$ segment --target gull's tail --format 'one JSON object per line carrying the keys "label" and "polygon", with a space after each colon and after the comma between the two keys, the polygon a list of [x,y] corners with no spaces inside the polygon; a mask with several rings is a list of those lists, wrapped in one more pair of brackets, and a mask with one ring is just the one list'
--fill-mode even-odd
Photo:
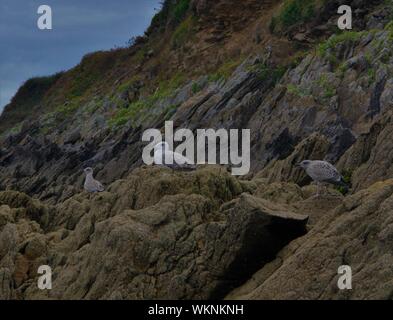
{"label": "gull's tail", "polygon": [[195,171],[197,168],[197,166],[193,164],[186,164],[179,166],[179,170],[184,171]]}
{"label": "gull's tail", "polygon": [[326,182],[343,188],[345,192],[348,192],[351,186],[346,182],[344,180],[342,176],[340,179],[341,180],[327,180]]}

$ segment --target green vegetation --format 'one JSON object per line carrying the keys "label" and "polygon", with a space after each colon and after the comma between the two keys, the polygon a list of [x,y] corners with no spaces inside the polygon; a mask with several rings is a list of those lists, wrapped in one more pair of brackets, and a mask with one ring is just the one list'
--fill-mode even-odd
{"label": "green vegetation", "polygon": [[[322,74],[320,78],[316,81],[313,83],[321,88],[321,90],[317,90],[322,92],[322,99],[329,99],[333,97],[337,94],[337,90],[333,84],[331,84],[326,74]],[[299,86],[297,86],[293,84],[288,84],[287,87],[287,92],[296,96],[301,97],[305,97],[312,96],[312,92],[308,89],[303,88]]]}
{"label": "green vegetation", "polygon": [[319,45],[317,48],[317,54],[321,57],[327,59],[334,68],[340,67],[345,69],[345,66],[341,65],[339,60],[337,57],[335,50],[337,46],[343,43],[347,43],[349,45],[353,45],[357,43],[360,39],[366,32],[365,31],[359,32],[354,32],[349,31],[337,34],[332,36],[327,40]]}
{"label": "green vegetation", "polygon": [[296,24],[305,23],[311,20],[315,14],[316,0],[287,0],[278,16],[273,17],[270,23],[269,27],[271,32],[280,31]]}
{"label": "green vegetation", "polygon": [[12,128],[11,128],[9,132],[12,134],[15,134],[20,132],[22,128],[22,123],[19,123],[19,124]]}
{"label": "green vegetation", "polygon": [[307,90],[293,84],[288,84],[287,87],[287,92],[289,92],[291,94],[295,95],[299,97],[306,97],[311,95],[311,93]]}
{"label": "green vegetation", "polygon": [[43,97],[47,92],[64,73],[58,73],[52,76],[42,77],[38,77],[27,80],[22,86],[19,90],[15,98],[17,101],[19,98],[22,100],[26,107],[32,107],[36,104],[40,102]]}
{"label": "green vegetation", "polygon": [[333,97],[337,94],[337,90],[336,90],[335,86],[330,83],[326,75],[327,74],[322,74],[320,78],[317,82],[318,85],[322,88],[323,92],[323,93],[322,97],[325,99],[329,99]]}
{"label": "green vegetation", "polygon": [[287,67],[283,66],[278,66],[272,70],[272,74],[273,86],[277,84],[281,79],[283,77],[287,70]]}
{"label": "green vegetation", "polygon": [[79,108],[81,104],[81,100],[79,98],[75,98],[70,101],[69,101],[62,106],[56,109],[56,118],[59,120],[64,120],[75,112]]}
{"label": "green vegetation", "polygon": [[173,16],[176,23],[180,23],[184,18],[189,8],[190,2],[190,0],[178,0],[175,5],[173,9]]}
{"label": "green vegetation", "polygon": [[194,82],[191,89],[194,95],[195,94],[196,94],[202,90],[203,88],[202,86],[195,82]]}
{"label": "green vegetation", "polygon": [[174,32],[172,36],[172,47],[175,48],[179,48],[183,46],[190,38],[194,32],[194,23],[195,19],[192,17],[188,17],[188,18],[181,22]]}
{"label": "green vegetation", "polygon": [[393,40],[393,20],[391,21],[385,26],[385,30],[389,32],[389,40]]}
{"label": "green vegetation", "polygon": [[[180,74],[176,74],[173,78],[168,81],[161,82],[159,86],[155,92],[151,95],[147,97],[139,99],[138,101],[132,103],[124,108],[120,108],[113,116],[109,123],[111,127],[120,127],[131,121],[132,124],[135,125],[141,121],[141,120],[151,116],[151,111],[154,106],[160,101],[173,96],[176,89],[180,87],[184,82],[184,76]],[[159,110],[163,113],[165,112],[166,115],[173,113],[176,108],[178,107],[170,104],[166,110]]]}
{"label": "green vegetation", "polygon": [[85,55],[79,65],[70,71],[67,75],[63,85],[64,89],[64,95],[60,101],[67,101],[56,109],[57,117],[60,121],[61,120],[74,113],[81,106],[88,102],[91,95],[96,89],[98,84],[102,78],[104,73],[111,69],[115,62],[110,52],[99,51],[94,53]]}
{"label": "green vegetation", "polygon": [[110,126],[115,127],[120,127],[124,125],[129,121],[133,120],[136,116],[138,112],[144,109],[146,105],[142,101],[138,101],[133,103],[127,108],[123,108],[119,109],[112,119],[111,118],[109,122]]}
{"label": "green vegetation", "polygon": [[137,51],[134,56],[134,60],[136,64],[139,64],[143,62],[148,52],[148,47],[146,46],[144,46]]}
{"label": "green vegetation", "polygon": [[168,15],[170,11],[170,2],[168,1],[163,1],[165,2],[161,2],[162,7],[161,8],[157,14],[152,18],[152,21],[150,27],[148,28],[147,33],[149,33],[155,28],[160,28],[164,26],[165,26],[166,23],[168,18]]}
{"label": "green vegetation", "polygon": [[366,52],[364,56],[366,60],[368,65],[371,65],[373,61],[373,59],[370,53],[368,52]]}
{"label": "green vegetation", "polygon": [[337,68],[335,72],[337,76],[341,79],[343,79],[346,71],[348,70],[348,67],[347,62],[344,62],[340,64]]}
{"label": "green vegetation", "polygon": [[121,93],[126,91],[132,87],[138,80],[139,82],[139,78],[138,76],[134,76],[129,80],[123,83],[118,87],[116,91]]}
{"label": "green vegetation", "polygon": [[240,64],[240,60],[229,60],[220,66],[220,68],[214,73],[209,75],[209,82],[216,82],[222,80],[227,80],[233,73]]}
{"label": "green vegetation", "polygon": [[169,0],[161,1],[162,7],[160,10],[153,18],[150,26],[146,32],[147,35],[153,32],[154,29],[164,30],[168,22],[168,21],[172,21],[172,25],[177,25],[181,23],[185,18],[187,14],[188,10],[190,6],[190,0],[174,0],[176,1]]}
{"label": "green vegetation", "polygon": [[296,52],[294,56],[292,58],[289,65],[290,68],[293,69],[300,65],[301,62],[305,59],[308,54],[308,52],[306,51],[298,51],[300,52]]}
{"label": "green vegetation", "polygon": [[333,49],[337,47],[340,43],[344,43],[346,42],[351,43],[355,43],[360,40],[360,38],[366,33],[364,32],[356,32],[348,31],[346,32],[334,35],[324,42],[319,45],[317,49],[317,53],[322,57],[326,57],[328,53],[328,51]]}
{"label": "green vegetation", "polygon": [[45,77],[38,77],[27,80],[19,89],[17,93],[13,98],[10,104],[6,108],[2,116],[3,120],[0,126],[0,132],[5,132],[16,126],[19,123],[29,116],[36,116],[37,114],[41,114],[46,111],[45,106],[42,102],[49,93],[51,89],[63,74],[64,73],[57,73],[57,74]]}
{"label": "green vegetation", "polygon": [[368,85],[371,86],[374,82],[375,84],[376,76],[376,70],[374,68],[370,68],[367,70],[368,80]]}
{"label": "green vegetation", "polygon": [[348,186],[349,188],[342,186],[337,186],[336,189],[337,190],[342,194],[344,195],[348,194],[349,190],[352,186],[352,179],[353,171],[351,170],[345,170],[345,168],[342,172],[343,180]]}
{"label": "green vegetation", "polygon": [[273,16],[271,20],[269,25],[269,29],[271,33],[274,33],[276,29],[278,24],[279,24],[279,18],[274,16]]}
{"label": "green vegetation", "polygon": [[22,123],[20,123],[10,129],[1,133],[0,132],[0,137],[2,138],[10,135],[14,135],[20,133],[22,127]]}
{"label": "green vegetation", "polygon": [[271,86],[275,86],[281,79],[287,70],[288,68],[285,66],[275,66],[277,67],[270,66],[263,62],[261,62],[252,67],[251,70],[252,71],[256,72],[258,76],[261,81],[271,81]]}

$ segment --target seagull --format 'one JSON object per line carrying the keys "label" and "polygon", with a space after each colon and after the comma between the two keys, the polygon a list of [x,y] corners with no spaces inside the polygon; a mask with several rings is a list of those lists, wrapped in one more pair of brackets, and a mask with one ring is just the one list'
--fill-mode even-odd
{"label": "seagull", "polygon": [[344,181],[343,177],[333,165],[325,161],[317,161],[305,160],[298,164],[297,166],[302,168],[306,171],[307,175],[311,177],[317,184],[317,197],[321,195],[320,191],[320,187],[325,183],[327,183],[348,188],[348,185]]}
{"label": "seagull", "polygon": [[[169,144],[166,142],[161,142],[154,147],[154,164],[157,165],[165,166],[174,170],[176,169],[178,170],[191,171],[196,170],[196,166],[194,165],[192,161],[180,154],[169,150]],[[165,155],[167,155],[173,160],[173,164],[165,164]]]}
{"label": "seagull", "polygon": [[84,171],[86,175],[85,183],[84,184],[84,188],[87,192],[92,193],[103,192],[105,189],[103,185],[98,181],[93,178],[93,169],[89,167],[85,169],[84,170]]}

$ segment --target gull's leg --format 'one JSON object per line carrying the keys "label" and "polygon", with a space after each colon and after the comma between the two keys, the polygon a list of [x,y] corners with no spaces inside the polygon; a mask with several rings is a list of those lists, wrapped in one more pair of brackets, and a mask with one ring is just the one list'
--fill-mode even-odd
{"label": "gull's leg", "polygon": [[321,183],[319,182],[317,182],[317,192],[316,197],[320,197],[321,195]]}
{"label": "gull's leg", "polygon": [[328,192],[328,188],[326,184],[322,184],[323,188],[323,193],[326,195],[330,194]]}
{"label": "gull's leg", "polygon": [[320,187],[319,182],[316,182],[317,190],[316,194],[315,194],[310,198],[314,198],[312,199],[317,198],[320,196]]}

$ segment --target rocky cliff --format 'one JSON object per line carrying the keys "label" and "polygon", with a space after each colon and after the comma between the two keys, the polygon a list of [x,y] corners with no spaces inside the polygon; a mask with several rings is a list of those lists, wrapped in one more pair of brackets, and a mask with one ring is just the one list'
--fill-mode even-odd
{"label": "rocky cliff", "polygon": [[[206,299],[210,298],[283,299],[391,299],[393,295],[392,243],[393,239],[393,150],[392,137],[393,87],[392,6],[386,1],[349,1],[354,13],[354,30],[344,32],[337,29],[337,9],[342,1],[233,1],[233,0],[166,1],[144,36],[133,40],[129,48],[89,54],[73,69],[51,77],[29,80],[19,91],[0,117],[0,298],[5,299]],[[177,128],[249,128],[251,132],[251,174],[240,179],[231,176],[224,167],[202,166],[190,173],[143,166],[141,133],[148,128],[162,129],[165,120],[172,120]],[[335,164],[353,186],[346,196],[332,189],[322,198],[312,197],[315,188],[295,164],[305,159],[326,159]],[[98,179],[107,186],[106,192],[95,195],[83,193],[83,167],[94,166]],[[37,288],[37,267],[44,264],[51,265],[54,275],[52,291],[42,291]],[[342,291],[337,288],[337,268],[349,264],[353,271],[354,290]]]}

